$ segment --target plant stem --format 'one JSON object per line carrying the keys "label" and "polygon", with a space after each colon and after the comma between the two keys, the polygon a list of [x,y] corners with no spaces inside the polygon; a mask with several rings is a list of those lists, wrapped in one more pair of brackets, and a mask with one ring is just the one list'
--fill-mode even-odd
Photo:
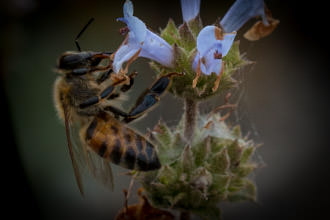
{"label": "plant stem", "polygon": [[184,101],[185,122],[184,127],[184,135],[188,144],[191,144],[196,126],[197,108],[198,105],[196,101],[192,99],[186,97]]}
{"label": "plant stem", "polygon": [[190,218],[191,216],[189,211],[181,211],[180,214],[180,218],[178,219],[183,220],[190,220]]}

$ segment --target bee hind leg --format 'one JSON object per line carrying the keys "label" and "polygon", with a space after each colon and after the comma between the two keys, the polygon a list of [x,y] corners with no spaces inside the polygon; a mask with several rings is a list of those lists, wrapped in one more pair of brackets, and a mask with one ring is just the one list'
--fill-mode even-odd
{"label": "bee hind leg", "polygon": [[159,102],[161,96],[167,89],[170,85],[172,76],[178,76],[183,74],[175,73],[169,73],[169,74],[162,76],[155,81],[149,89],[145,90],[145,92],[141,94],[133,108],[132,108],[128,114],[128,117],[125,117],[123,121],[127,123],[128,123],[140,117],[153,107]]}

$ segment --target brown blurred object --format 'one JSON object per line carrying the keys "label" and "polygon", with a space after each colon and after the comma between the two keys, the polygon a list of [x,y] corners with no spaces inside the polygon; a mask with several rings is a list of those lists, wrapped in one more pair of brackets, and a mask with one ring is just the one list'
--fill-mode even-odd
{"label": "brown blurred object", "polygon": [[124,190],[125,198],[124,208],[118,213],[115,219],[116,220],[174,220],[174,215],[167,211],[165,211],[152,207],[145,196],[141,194],[143,190],[144,189],[140,188],[137,193],[140,198],[138,204],[128,206],[127,201],[127,192],[128,191]]}
{"label": "brown blurred object", "polygon": [[269,24],[267,25],[266,25],[261,21],[256,22],[244,35],[244,36],[247,40],[254,41],[258,40],[269,35],[273,32],[280,22],[279,20],[273,18],[271,13],[269,9],[266,8],[266,12],[267,20]]}

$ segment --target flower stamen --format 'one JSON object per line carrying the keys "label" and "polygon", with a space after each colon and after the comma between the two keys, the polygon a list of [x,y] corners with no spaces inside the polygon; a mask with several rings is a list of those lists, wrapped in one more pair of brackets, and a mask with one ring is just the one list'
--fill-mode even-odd
{"label": "flower stamen", "polygon": [[224,68],[224,62],[222,62],[222,64],[220,72],[217,77],[216,82],[215,80],[214,87],[212,89],[213,92],[217,91],[218,88],[221,80],[222,74],[223,76]]}
{"label": "flower stamen", "polygon": [[142,49],[141,47],[127,62],[125,67],[124,70],[122,70],[125,75],[128,71],[128,67],[138,58],[140,53]]}

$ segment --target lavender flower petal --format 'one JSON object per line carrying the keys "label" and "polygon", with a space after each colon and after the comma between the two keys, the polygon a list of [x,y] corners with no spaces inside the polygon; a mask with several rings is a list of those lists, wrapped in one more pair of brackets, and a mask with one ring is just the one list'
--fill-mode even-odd
{"label": "lavender flower petal", "polygon": [[[236,34],[235,32],[231,33],[221,33],[221,29],[215,26],[207,26],[202,29],[197,38],[197,53],[192,65],[193,69],[197,70],[198,64],[200,61],[200,69],[204,74],[209,75],[213,72],[217,74],[221,73],[222,62],[221,57],[226,56],[230,49],[232,45],[235,38]],[[216,56],[219,54],[220,58]]]}
{"label": "lavender flower petal", "polygon": [[140,49],[139,57],[145,57],[160,63],[161,64],[168,67],[172,67],[174,54],[172,47],[164,40],[160,37],[147,29],[145,24],[138,18],[133,15],[133,5],[131,1],[127,0],[124,5],[123,13],[125,17],[116,19],[123,22],[127,25],[129,30],[128,37],[128,41],[119,48],[116,52],[114,56],[113,67],[114,72],[118,73],[121,69],[123,63],[131,59]]}
{"label": "lavender flower petal", "polygon": [[122,45],[116,52],[113,62],[113,70],[116,74],[117,73],[119,72],[121,68],[123,63],[127,61],[137,53],[140,48],[138,45],[134,44],[128,44],[126,45]]}
{"label": "lavender flower petal", "polygon": [[235,38],[236,34],[236,32],[231,32],[233,33],[226,33],[224,34],[224,38],[222,42],[222,55],[223,57],[227,55],[227,54],[231,48]]}
{"label": "lavender flower petal", "polygon": [[188,22],[193,19],[199,14],[200,8],[200,0],[181,0],[181,6],[183,18],[184,22]]}
{"label": "lavender flower petal", "polygon": [[226,33],[230,33],[231,32],[236,31],[240,28],[250,19],[257,16],[261,16],[265,25],[269,25],[265,14],[264,5],[264,1],[262,0],[236,0],[236,2],[234,3],[226,14],[221,21],[220,24]]}
{"label": "lavender flower petal", "polygon": [[130,0],[126,0],[125,4],[124,2],[123,11],[124,17],[134,16],[133,15],[134,10],[132,2]]}
{"label": "lavender flower petal", "polygon": [[163,39],[147,29],[147,33],[146,38],[142,47],[141,53],[138,56],[148,58],[157,62],[167,67],[172,67],[173,65],[173,61],[174,55],[173,48]]}

